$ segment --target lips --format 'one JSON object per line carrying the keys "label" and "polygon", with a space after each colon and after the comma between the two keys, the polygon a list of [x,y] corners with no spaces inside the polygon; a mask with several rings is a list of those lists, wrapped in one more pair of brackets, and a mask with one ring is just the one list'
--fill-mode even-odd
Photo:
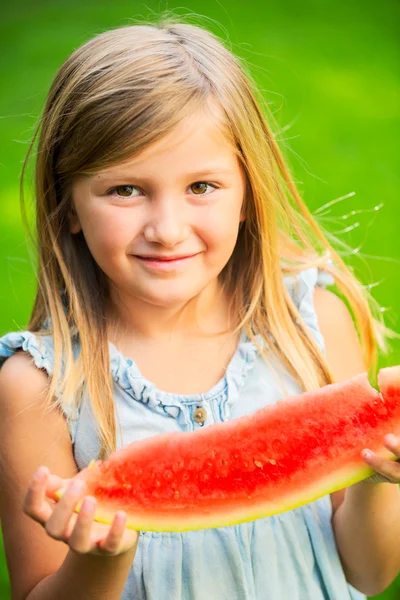
{"label": "lips", "polygon": [[179,271],[186,268],[190,264],[191,264],[200,253],[176,257],[165,257],[167,256],[159,257],[152,256],[144,257],[136,254],[135,257],[145,268],[151,272],[166,272]]}
{"label": "lips", "polygon": [[195,254],[187,254],[189,255],[184,255],[168,257],[160,256],[151,256],[135,255],[139,258],[145,259],[147,260],[169,262],[177,260],[179,260],[195,256]]}

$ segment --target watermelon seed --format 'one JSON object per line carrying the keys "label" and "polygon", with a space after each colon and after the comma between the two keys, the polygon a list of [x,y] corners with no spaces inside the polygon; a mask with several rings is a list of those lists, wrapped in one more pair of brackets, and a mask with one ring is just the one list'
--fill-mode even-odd
{"label": "watermelon seed", "polygon": [[259,461],[255,460],[254,463],[256,466],[262,469],[263,469],[263,463]]}
{"label": "watermelon seed", "polygon": [[174,497],[175,499],[179,499],[179,491],[175,491],[174,493]]}
{"label": "watermelon seed", "polygon": [[276,460],[272,459],[267,459],[268,462],[273,465],[276,465]]}
{"label": "watermelon seed", "polygon": [[161,484],[159,480],[157,480],[156,482],[155,480],[155,485],[156,487],[160,487]]}
{"label": "watermelon seed", "polygon": [[223,463],[221,464],[225,466],[228,465],[228,461],[222,460],[221,462]]}

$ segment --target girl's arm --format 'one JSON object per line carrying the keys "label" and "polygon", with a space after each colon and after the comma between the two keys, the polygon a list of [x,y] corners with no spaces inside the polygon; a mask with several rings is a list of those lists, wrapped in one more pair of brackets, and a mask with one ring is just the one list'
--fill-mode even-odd
{"label": "girl's arm", "polygon": [[346,577],[350,584],[361,592],[369,596],[374,596],[383,592],[392,582],[400,571],[400,491],[398,485],[390,483],[378,483],[362,482],[347,488],[345,499],[334,515],[332,520],[337,545]]}
{"label": "girl's arm", "polygon": [[71,597],[75,600],[119,600],[121,596],[134,556],[134,551],[129,551],[114,557],[102,557],[89,554],[78,555],[70,551],[67,555],[63,563],[57,571],[40,582],[25,599],[28,600],[71,600]]}
{"label": "girl's arm", "polygon": [[[32,482],[32,476],[40,465],[44,465],[62,478],[69,479],[78,472],[73,456],[71,440],[65,418],[57,408],[44,412],[44,399],[47,383],[47,375],[33,365],[31,357],[20,352],[6,360],[0,372],[0,514],[6,555],[10,577],[13,600],[52,600],[75,599],[116,600],[120,598],[135,553],[137,541],[127,551],[115,556],[97,556],[78,552],[88,551],[78,544],[87,544],[84,540],[76,544],[77,551],[71,550],[67,544],[51,537],[72,512],[75,502],[70,498],[56,504],[49,504],[45,497],[46,476],[42,482]],[[54,517],[42,518],[40,512],[51,511]],[[30,505],[25,507],[36,520],[24,513],[24,502]],[[98,524],[94,524],[90,531],[95,531]],[[52,529],[48,534],[45,527]]]}
{"label": "girl's arm", "polygon": [[[373,483],[366,481],[331,495],[334,512],[332,520],[333,529],[344,572],[349,583],[362,593],[372,596],[382,592],[393,581],[400,571],[400,493],[398,485],[390,483]],[[315,288],[314,303],[317,314],[319,326],[325,342],[326,357],[336,381],[344,380],[367,370],[362,357],[362,351],[351,316],[346,306],[338,297],[327,290]],[[396,471],[400,472],[400,464],[385,460],[386,469],[396,467]],[[379,464],[370,462],[373,468],[378,469]]]}

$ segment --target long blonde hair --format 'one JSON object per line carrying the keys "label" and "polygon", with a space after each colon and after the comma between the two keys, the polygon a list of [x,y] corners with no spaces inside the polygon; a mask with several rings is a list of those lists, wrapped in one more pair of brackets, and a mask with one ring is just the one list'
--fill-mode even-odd
{"label": "long blonde hair", "polygon": [[[337,287],[348,301],[358,328],[368,369],[376,370],[377,346],[386,351],[386,340],[392,333],[385,325],[375,302],[336,252],[300,197],[271,128],[273,117],[258,101],[256,86],[244,65],[217,37],[206,29],[169,16],[155,22],[125,26],[99,34],[74,51],[58,71],[49,91],[42,115],[26,157],[21,176],[21,196],[23,212],[23,176],[39,130],[35,177],[37,251],[38,255],[38,287],[32,313],[27,328],[39,335],[52,335],[54,342],[54,372],[49,382],[48,401],[65,408],[77,407],[87,392],[98,425],[103,457],[116,447],[116,424],[105,311],[108,295],[106,278],[90,254],[82,233],[71,235],[68,224],[68,212],[71,208],[71,182],[79,175],[87,175],[129,158],[165,135],[186,116],[213,101],[224,113],[223,129],[246,172],[245,221],[239,232],[234,252],[218,278],[231,299],[232,314],[238,316],[237,332],[243,326],[253,340],[258,333],[266,343],[261,352],[266,360],[271,348],[305,392],[334,381],[322,351],[303,321],[284,284],[282,275],[292,275],[312,266],[323,267],[334,276]],[[78,335],[81,353],[75,358],[72,341]]]}

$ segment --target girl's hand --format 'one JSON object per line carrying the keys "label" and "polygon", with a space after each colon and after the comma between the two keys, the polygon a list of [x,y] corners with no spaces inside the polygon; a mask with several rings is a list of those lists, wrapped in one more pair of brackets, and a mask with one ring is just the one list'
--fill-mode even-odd
{"label": "girl's hand", "polygon": [[377,472],[365,480],[366,483],[400,483],[400,465],[398,461],[400,458],[400,440],[397,436],[390,434],[385,436],[384,443],[387,449],[388,449],[397,457],[396,461],[382,458],[367,448],[363,450],[362,455],[365,462]]}
{"label": "girl's hand", "polygon": [[[93,518],[95,513],[96,499],[91,496],[85,496],[79,514],[75,513],[74,509],[79,501],[84,497],[85,487],[84,475],[78,474],[70,480],[63,479],[51,474],[47,467],[42,466],[35,473],[24,500],[23,509],[25,513],[44,527],[48,535],[67,544],[75,552],[81,554],[92,554],[104,556],[115,556],[123,553],[136,546],[139,538],[139,532],[132,530],[126,529],[126,514],[123,510],[117,512],[111,525],[95,522]],[[46,498],[46,494],[54,494],[59,488],[67,487],[62,497],[57,503]]]}

